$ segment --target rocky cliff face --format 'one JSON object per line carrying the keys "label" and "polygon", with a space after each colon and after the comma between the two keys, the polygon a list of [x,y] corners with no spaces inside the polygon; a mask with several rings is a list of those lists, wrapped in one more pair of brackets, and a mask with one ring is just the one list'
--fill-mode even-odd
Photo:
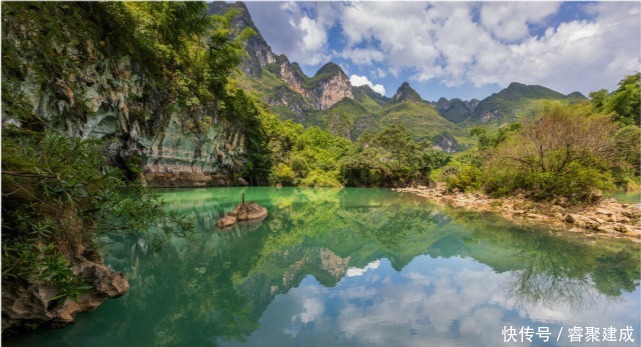
{"label": "rocky cliff face", "polygon": [[26,90],[35,112],[56,127],[73,136],[103,138],[111,140],[110,151],[115,162],[127,166],[142,169],[142,174],[150,186],[169,187],[229,185],[239,183],[231,179],[231,171],[245,162],[244,136],[241,130],[218,119],[213,111],[202,110],[202,117],[212,118],[211,123],[204,129],[196,124],[188,114],[191,110],[163,109],[162,95],[148,92],[155,88],[140,71],[140,67],[127,56],[113,60],[97,56],[94,61],[87,63],[77,75],[82,77],[81,82],[72,84],[61,80],[51,90],[42,90],[29,75],[22,84],[22,90]]}
{"label": "rocky cliff face", "polygon": [[296,100],[289,92],[278,87],[274,88],[274,94],[266,100],[271,106],[286,106],[297,116],[295,120],[300,121],[304,118],[303,109],[325,110],[329,108],[344,98],[354,99],[352,87],[349,79],[339,66],[330,62],[319,69],[315,76],[309,77],[303,73],[297,63],[291,63],[285,55],[276,56],[266,42],[253,22],[245,5],[241,2],[230,4],[219,2],[209,3],[208,13],[221,15],[235,9],[241,13],[234,21],[235,35],[246,28],[250,28],[256,32],[245,44],[247,56],[240,68],[252,78],[260,78],[264,69],[268,69],[284,82],[284,86],[296,94],[301,96],[304,100]]}
{"label": "rocky cliff face", "polygon": [[330,62],[323,66],[311,80],[307,82],[310,86],[305,95],[314,102],[313,103],[317,108],[322,110],[327,109],[345,98],[354,99],[352,87],[348,77],[338,65]]}
{"label": "rocky cliff face", "polygon": [[221,1],[219,2],[209,2],[208,14],[224,14],[231,10],[236,10],[240,14],[233,19],[234,34],[237,34],[246,28],[251,28],[255,33],[245,43],[245,50],[248,53],[240,67],[242,71],[253,77],[260,77],[262,73],[262,69],[269,64],[275,63],[278,57],[272,52],[271,48],[264,39],[255,25],[252,20],[248,10],[244,3],[238,2],[230,4]]}
{"label": "rocky cliff face", "polygon": [[306,91],[304,90],[303,85],[305,76],[299,73],[300,69],[294,70],[294,68],[285,55],[281,55],[279,58],[280,64],[279,75],[287,85],[290,89],[302,96],[306,96]]}
{"label": "rocky cliff face", "polygon": [[441,150],[447,153],[451,153],[460,152],[461,148],[458,142],[450,133],[444,132],[434,137],[433,142],[433,148]]}

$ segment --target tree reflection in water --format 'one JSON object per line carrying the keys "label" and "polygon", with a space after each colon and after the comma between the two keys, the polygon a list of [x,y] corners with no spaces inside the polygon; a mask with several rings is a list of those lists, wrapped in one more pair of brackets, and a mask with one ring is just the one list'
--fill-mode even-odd
{"label": "tree reflection in water", "polygon": [[[522,305],[569,306],[576,310],[590,307],[596,296],[605,295],[613,299],[625,292],[633,291],[638,286],[640,257],[637,246],[625,241],[605,240],[592,244],[583,237],[559,236],[547,231],[522,229],[494,216],[440,209],[415,196],[374,189],[238,188],[182,190],[163,193],[172,210],[195,217],[197,231],[193,240],[172,239],[157,253],[135,240],[122,238],[112,245],[108,262],[118,270],[126,272],[131,284],[130,292],[122,298],[111,301],[93,315],[100,323],[100,329],[91,332],[92,340],[125,341],[130,345],[219,345],[231,340],[242,341],[260,328],[259,319],[276,296],[287,293],[311,274],[324,288],[333,288],[344,279],[349,269],[364,269],[384,257],[398,273],[419,255],[442,259],[467,258],[491,268],[495,274],[508,273],[510,280],[505,283],[502,296]],[[241,225],[229,231],[217,231],[214,226],[217,219],[236,205],[243,192],[248,201],[255,201],[268,208],[269,216],[259,225]],[[71,344],[87,334],[82,328],[73,328],[46,336],[48,343]]]}

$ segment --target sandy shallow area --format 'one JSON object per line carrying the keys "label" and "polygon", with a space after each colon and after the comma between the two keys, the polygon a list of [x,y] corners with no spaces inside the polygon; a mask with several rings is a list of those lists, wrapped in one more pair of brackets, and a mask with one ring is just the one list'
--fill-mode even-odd
{"label": "sandy shallow area", "polygon": [[597,204],[585,207],[563,206],[558,204],[533,202],[522,197],[491,198],[481,193],[448,193],[443,185],[438,184],[434,187],[396,188],[395,191],[411,193],[431,200],[440,204],[477,212],[489,212],[496,213],[518,224],[541,225],[557,230],[582,233],[592,236],[617,237],[627,238],[637,242],[641,242],[641,205],[632,203],[622,203],[610,198],[604,198]]}

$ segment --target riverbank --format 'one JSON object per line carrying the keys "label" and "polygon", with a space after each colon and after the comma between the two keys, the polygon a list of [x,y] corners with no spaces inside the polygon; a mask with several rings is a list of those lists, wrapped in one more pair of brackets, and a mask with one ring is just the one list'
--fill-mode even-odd
{"label": "riverbank", "polygon": [[627,238],[637,242],[641,242],[641,227],[639,223],[641,216],[641,206],[633,203],[622,203],[610,198],[606,198],[594,205],[585,207],[565,206],[558,204],[534,202],[518,196],[499,198],[493,198],[481,193],[448,193],[443,185],[438,184],[434,187],[400,188],[393,189],[399,192],[406,192],[427,198],[440,204],[478,212],[487,212],[496,213],[518,224],[541,225],[557,230],[583,233],[589,236],[598,236]]}

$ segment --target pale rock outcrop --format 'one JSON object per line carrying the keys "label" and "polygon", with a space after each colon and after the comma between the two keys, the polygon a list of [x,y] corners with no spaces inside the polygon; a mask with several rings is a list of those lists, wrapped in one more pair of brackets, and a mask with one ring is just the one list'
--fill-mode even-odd
{"label": "pale rock outcrop", "polygon": [[2,299],[2,335],[9,335],[34,329],[38,327],[60,328],[75,322],[75,318],[78,313],[93,310],[106,300],[124,295],[129,290],[129,284],[123,273],[114,271],[105,266],[101,257],[94,249],[86,249],[84,245],[80,245],[74,251],[74,256],[68,256],[72,269],[82,281],[93,287],[88,292],[78,295],[77,302],[68,298],[60,305],[56,306],[52,299],[59,294],[58,289],[42,284],[28,283],[24,281],[14,282],[3,282]]}

